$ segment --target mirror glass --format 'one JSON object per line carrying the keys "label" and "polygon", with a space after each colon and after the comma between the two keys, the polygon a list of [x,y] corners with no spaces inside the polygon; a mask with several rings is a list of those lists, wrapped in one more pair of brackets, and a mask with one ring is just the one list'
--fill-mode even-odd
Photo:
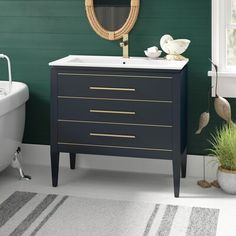
{"label": "mirror glass", "polygon": [[98,21],[105,30],[110,31],[115,31],[119,29],[123,26],[127,19],[129,15],[130,11],[130,0],[94,0],[94,10]]}

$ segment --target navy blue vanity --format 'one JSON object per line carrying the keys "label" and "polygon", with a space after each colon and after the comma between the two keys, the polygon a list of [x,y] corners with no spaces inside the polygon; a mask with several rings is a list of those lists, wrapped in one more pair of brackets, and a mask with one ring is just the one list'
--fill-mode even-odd
{"label": "navy blue vanity", "polygon": [[[75,169],[75,157],[77,153],[104,155],[110,155],[119,158],[117,156],[173,160],[174,197],[179,197],[180,179],[180,172],[184,178],[186,174],[186,147],[187,119],[186,106],[187,62],[177,62],[178,67],[171,66],[175,62],[162,61],[170,66],[155,66],[154,62],[143,57],[144,65],[139,61],[132,64],[129,58],[125,60],[121,58],[113,64],[108,62],[106,67],[106,60],[98,66],[99,62],[88,64],[85,59],[77,60],[69,57],[50,63],[51,69],[51,160],[52,184],[55,188],[58,184],[59,152],[69,152],[71,169]],[[147,63],[153,63],[152,67]]]}

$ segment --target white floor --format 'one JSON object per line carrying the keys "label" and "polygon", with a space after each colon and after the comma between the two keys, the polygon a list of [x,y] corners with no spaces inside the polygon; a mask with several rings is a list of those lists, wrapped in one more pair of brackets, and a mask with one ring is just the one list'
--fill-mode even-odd
{"label": "white floor", "polygon": [[112,171],[101,171],[82,169],[71,170],[61,166],[59,176],[59,186],[56,188],[51,187],[51,175],[50,168],[45,166],[24,166],[25,173],[32,176],[32,181],[27,181],[19,180],[16,170],[9,168],[0,173],[0,202],[14,191],[18,190],[23,191],[39,192],[44,193],[51,193],[83,197],[96,198],[140,201],[170,204],[216,208],[220,209],[220,214],[217,231],[217,236],[232,236],[236,235],[236,226],[235,222],[236,216],[236,196],[224,194],[221,190],[213,187],[209,189],[203,189],[196,185],[197,179],[187,177],[181,180],[181,190],[179,198],[174,198],[173,193],[172,176],[163,175],[147,174],[133,173]]}

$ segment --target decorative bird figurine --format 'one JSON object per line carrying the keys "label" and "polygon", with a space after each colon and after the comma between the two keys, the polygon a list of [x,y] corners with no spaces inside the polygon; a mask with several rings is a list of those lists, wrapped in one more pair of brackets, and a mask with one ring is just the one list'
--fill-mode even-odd
{"label": "decorative bird figurine", "polygon": [[166,59],[169,60],[185,60],[187,59],[183,56],[179,54],[181,54],[187,49],[191,41],[187,39],[178,39],[174,40],[173,37],[168,34],[164,35],[163,35],[160,40],[160,45],[162,49],[166,54],[167,52]]}
{"label": "decorative bird figurine", "polygon": [[[226,121],[229,125],[233,125],[236,126],[236,124],[232,122],[231,113],[231,107],[228,101],[224,98],[218,95],[217,91],[218,89],[218,67],[217,65],[213,63],[211,59],[209,59],[213,66],[215,70],[216,74],[216,78],[215,93],[216,97],[214,100],[214,107],[217,114]],[[208,188],[212,186],[219,188],[219,184],[217,180],[212,181],[214,182],[209,183],[205,178],[205,156],[203,156],[203,180],[200,180],[196,183],[200,186],[204,188]],[[203,112],[200,116],[199,123],[199,127],[195,134],[200,134],[202,129],[209,123],[210,116],[209,112],[205,112]],[[210,105],[210,89],[213,87],[210,87],[208,91],[208,111],[209,111]]]}
{"label": "decorative bird figurine", "polygon": [[222,118],[229,124],[230,124],[234,123],[232,122],[231,113],[231,107],[228,101],[224,98],[218,95],[216,95],[216,97],[214,101],[214,107],[217,114]]}
{"label": "decorative bird figurine", "polygon": [[200,116],[199,121],[199,125],[198,130],[194,133],[196,134],[200,134],[203,128],[207,126],[209,122],[210,118],[210,113],[208,112],[203,112]]}
{"label": "decorative bird figurine", "polygon": [[224,98],[218,95],[218,66],[216,64],[215,65],[211,59],[209,59],[213,66],[215,70],[216,75],[216,79],[215,92],[216,97],[214,101],[214,107],[217,114],[222,118],[229,124],[234,124],[231,117],[231,107],[228,101]]}

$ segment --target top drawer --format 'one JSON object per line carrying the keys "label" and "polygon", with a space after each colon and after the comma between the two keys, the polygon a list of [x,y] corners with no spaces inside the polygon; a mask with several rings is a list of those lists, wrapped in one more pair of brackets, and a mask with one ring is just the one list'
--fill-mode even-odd
{"label": "top drawer", "polygon": [[172,101],[172,81],[173,77],[169,74],[151,75],[142,75],[102,74],[102,72],[98,74],[68,73],[58,73],[58,96],[83,97],[105,98],[124,99],[149,100]]}

